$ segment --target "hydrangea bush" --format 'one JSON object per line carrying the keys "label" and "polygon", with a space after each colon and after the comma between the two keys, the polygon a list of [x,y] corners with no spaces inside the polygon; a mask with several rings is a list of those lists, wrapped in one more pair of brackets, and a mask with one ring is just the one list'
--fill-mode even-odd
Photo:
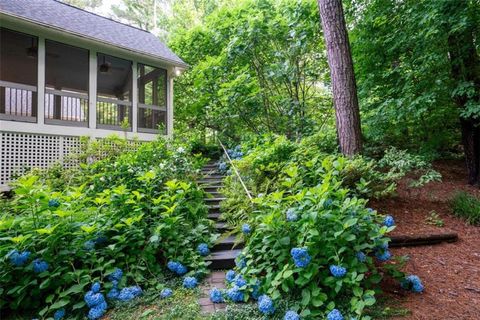
{"label": "hydrangea bush", "polygon": [[[296,145],[282,137],[272,139],[268,138],[258,145],[245,143],[244,158],[235,162],[248,187],[256,197],[250,203],[234,177],[227,177],[224,192],[228,198],[223,207],[230,209],[223,215],[231,225],[242,231],[247,224],[250,230],[242,254],[239,258],[236,270],[227,272],[228,291],[227,295],[244,301],[267,296],[270,300],[259,300],[259,307],[263,313],[273,312],[269,307],[271,299],[273,310],[278,302],[286,299],[293,301],[290,311],[297,313],[303,319],[369,319],[366,310],[376,302],[375,295],[378,291],[380,282],[385,273],[403,282],[403,287],[411,291],[422,288],[412,277],[408,278],[399,270],[400,263],[394,265],[387,262],[393,258],[388,248],[389,239],[386,235],[395,228],[394,216],[380,214],[367,207],[368,198],[386,196],[394,191],[396,179],[387,171],[380,171],[375,161],[359,157],[351,159],[339,155],[325,154],[314,144],[316,139],[306,139]],[[247,284],[240,288],[235,281],[241,276]],[[290,312],[289,318],[295,316]]]}
{"label": "hydrangea bush", "polygon": [[70,180],[62,182],[62,189],[57,189],[58,180],[66,178],[53,169],[20,177],[15,185],[15,196],[1,206],[7,210],[0,212],[0,232],[2,236],[0,247],[0,306],[1,312],[14,314],[31,313],[46,318],[62,311],[68,316],[78,314],[89,315],[92,319],[106,312],[103,304],[88,307],[83,295],[95,280],[102,284],[105,299],[111,301],[126,301],[138,296],[142,291],[137,287],[162,289],[161,278],[178,276],[169,271],[168,260],[178,263],[176,271],[183,276],[188,272],[199,276],[206,272],[203,256],[212,242],[211,230],[212,222],[208,220],[203,191],[193,183],[201,163],[190,154],[187,147],[174,141],[159,140],[141,145],[138,150],[106,158],[91,164],[83,164],[71,173]]}

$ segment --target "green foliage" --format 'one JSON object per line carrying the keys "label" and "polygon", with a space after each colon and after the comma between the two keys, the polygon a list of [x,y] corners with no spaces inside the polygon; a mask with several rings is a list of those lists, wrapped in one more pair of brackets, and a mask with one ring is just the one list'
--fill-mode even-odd
{"label": "green foliage", "polygon": [[[333,166],[320,184],[314,187],[302,188],[297,192],[282,191],[274,192],[254,200],[257,207],[248,220],[255,230],[252,236],[248,237],[244,254],[247,264],[242,273],[250,279],[260,279],[263,290],[276,300],[280,300],[286,295],[295,301],[292,308],[299,311],[307,319],[316,319],[335,307],[342,310],[346,313],[359,316],[364,314],[364,308],[375,304],[375,289],[382,277],[380,269],[371,257],[367,257],[365,262],[360,262],[355,255],[360,251],[368,255],[376,251],[380,245],[388,244],[388,239],[384,236],[393,229],[378,225],[383,219],[371,210],[365,208],[366,201],[349,196],[349,190],[342,188],[337,176],[333,174]],[[295,267],[289,251],[294,247],[306,247],[312,260],[306,268]],[[348,272],[344,278],[334,278],[329,271],[329,265],[340,265],[346,268]],[[298,215],[298,221],[288,222],[285,215],[288,209],[294,210]]]}
{"label": "green foliage", "polygon": [[480,199],[476,197],[465,192],[458,192],[452,199],[450,204],[454,214],[459,217],[465,219],[468,223],[476,226],[480,225]]}
{"label": "green foliage", "polygon": [[177,108],[176,117],[182,122],[195,125],[197,129],[209,128],[214,129],[230,137],[238,137],[247,132],[259,133],[268,131],[285,134],[291,138],[310,133],[330,119],[332,114],[331,101],[325,89],[319,85],[327,75],[326,62],[316,2],[284,0],[280,1],[264,0],[244,0],[222,6],[207,17],[205,23],[176,34],[170,43],[173,49],[188,63],[192,66],[177,82],[176,99]]}
{"label": "green foliage", "polygon": [[391,147],[385,151],[384,157],[379,162],[379,166],[383,168],[389,168],[392,175],[399,179],[410,173],[419,177],[410,182],[410,187],[420,187],[432,181],[441,181],[441,174],[433,169],[431,164],[424,156],[410,154],[405,150],[399,150],[395,147]]}
{"label": "green foliage", "polygon": [[[368,140],[384,146],[390,145],[427,152],[446,152],[460,142],[459,125],[459,117],[478,117],[480,109],[472,90],[472,83],[468,81],[456,81],[452,75],[453,71],[449,41],[463,32],[478,36],[480,21],[480,3],[475,0],[456,1],[418,0],[399,1],[387,0],[372,0],[360,5],[358,1],[352,0],[348,11],[353,27],[350,37],[352,45],[357,80],[362,109],[362,124]],[[455,98],[459,96],[467,97],[466,109],[459,110],[455,104]],[[465,47],[460,49],[466,51],[468,43],[464,43]],[[463,74],[468,70],[461,70]]]}
{"label": "green foliage", "polygon": [[[22,177],[15,183],[14,198],[5,202],[3,206],[6,210],[0,214],[0,287],[2,291],[0,306],[6,312],[37,312],[41,317],[51,315],[54,310],[64,307],[75,315],[84,308],[83,295],[93,281],[103,282],[105,290],[111,289],[105,278],[116,267],[123,269],[125,275],[120,286],[135,283],[148,287],[158,287],[163,279],[166,261],[172,259],[180,261],[198,276],[205,272],[205,262],[196,251],[196,246],[201,242],[211,243],[211,222],[207,218],[207,209],[203,202],[204,194],[192,181],[196,171],[196,162],[184,147],[175,143],[159,140],[155,142],[142,144],[137,151],[101,160],[89,165],[82,165],[76,172],[76,184],[70,184],[64,189],[53,190],[53,184],[58,181],[57,171],[45,171],[42,181],[38,175],[30,174]],[[27,250],[32,253],[32,257],[25,266],[15,267],[9,262],[8,253],[14,249],[20,251]],[[49,264],[49,269],[39,274],[32,271],[31,259],[41,258]],[[52,205],[52,201],[58,202],[58,206]]]}
{"label": "green foliage", "polygon": [[443,227],[444,226],[444,222],[441,218],[436,211],[432,210],[425,220],[425,223],[431,225],[439,227]]}
{"label": "green foliage", "polygon": [[[322,133],[304,139],[296,144],[281,136],[267,135],[242,143],[243,158],[233,161],[254,196],[252,203],[246,196],[237,179],[232,175],[226,178],[224,192],[228,199],[223,203],[224,211],[223,216],[229,224],[237,227],[247,222],[254,231],[249,235],[242,235],[246,243],[242,254],[246,262],[246,267],[238,269],[252,285],[259,279],[261,286],[261,291],[271,296],[277,303],[284,299],[291,299],[291,308],[298,311],[306,319],[318,319],[334,308],[340,309],[344,315],[356,316],[360,319],[369,319],[367,309],[375,304],[375,295],[378,291],[378,284],[386,273],[398,279],[404,275],[398,271],[402,263],[383,265],[374,261],[373,255],[385,249],[378,249],[388,244],[387,233],[394,229],[382,225],[383,217],[367,207],[367,198],[388,196],[394,191],[399,175],[396,169],[389,170],[381,169],[378,161],[361,157],[347,158],[337,154],[327,154],[332,146]],[[307,248],[312,260],[306,268],[296,267],[289,251],[295,247]],[[340,265],[347,269],[347,276],[339,278],[333,277],[328,269],[332,265]],[[356,255],[360,251],[366,254],[366,261],[360,261]],[[287,212],[294,213],[298,219],[287,219]],[[411,170],[402,167],[403,173]]]}

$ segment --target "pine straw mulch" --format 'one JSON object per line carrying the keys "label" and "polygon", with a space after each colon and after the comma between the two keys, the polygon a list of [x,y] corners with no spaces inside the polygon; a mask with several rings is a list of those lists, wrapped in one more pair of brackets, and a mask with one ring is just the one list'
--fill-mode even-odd
{"label": "pine straw mulch", "polygon": [[[421,188],[414,189],[408,188],[409,178],[405,179],[399,184],[396,197],[374,201],[369,204],[381,213],[390,214],[395,218],[397,227],[391,235],[410,235],[453,231],[458,233],[459,240],[454,243],[445,243],[429,246],[424,246],[397,248],[391,249],[394,255],[406,255],[411,259],[406,263],[405,271],[419,276],[425,286],[425,291],[421,294],[406,293],[394,287],[386,292],[386,296],[394,299],[399,298],[400,306],[410,310],[411,314],[405,317],[398,317],[393,319],[441,320],[446,319],[476,320],[480,319],[480,228],[466,224],[462,219],[454,217],[449,206],[449,201],[454,194],[459,191],[464,191],[480,196],[480,190],[466,184],[466,171],[462,162],[458,161],[443,161],[435,163],[434,167],[442,174],[442,182],[432,182]],[[444,222],[444,227],[438,227],[425,222],[433,210]]]}

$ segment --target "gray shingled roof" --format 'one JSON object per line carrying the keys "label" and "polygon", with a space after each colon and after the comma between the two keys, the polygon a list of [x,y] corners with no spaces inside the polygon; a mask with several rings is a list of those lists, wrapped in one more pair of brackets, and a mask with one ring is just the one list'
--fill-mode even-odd
{"label": "gray shingled roof", "polygon": [[0,12],[9,15],[15,16],[68,32],[90,38],[139,53],[147,54],[172,63],[176,65],[185,65],[185,63],[157,38],[151,33],[83,10],[54,0],[0,0]]}

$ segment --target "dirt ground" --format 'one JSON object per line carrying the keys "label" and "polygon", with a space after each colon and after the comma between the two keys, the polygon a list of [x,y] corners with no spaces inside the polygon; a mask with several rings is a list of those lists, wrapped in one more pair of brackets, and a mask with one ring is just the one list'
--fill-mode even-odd
{"label": "dirt ground", "polygon": [[[424,292],[420,294],[398,292],[390,292],[391,295],[399,295],[401,307],[409,308],[411,315],[395,319],[441,320],[445,319],[480,320],[480,227],[470,226],[460,219],[453,216],[448,202],[452,195],[461,190],[480,196],[480,189],[466,185],[466,171],[461,161],[444,161],[435,164],[435,169],[442,174],[442,182],[433,182],[419,189],[408,188],[408,178],[399,184],[397,196],[389,199],[372,202],[371,206],[380,212],[394,216],[397,227],[391,234],[408,235],[454,231],[458,233],[459,238],[458,242],[427,246],[396,248],[391,250],[394,255],[406,255],[410,258],[404,271],[417,275],[421,278],[425,288]],[[426,219],[432,211],[436,212],[444,223],[443,227],[434,226],[426,223]]]}

